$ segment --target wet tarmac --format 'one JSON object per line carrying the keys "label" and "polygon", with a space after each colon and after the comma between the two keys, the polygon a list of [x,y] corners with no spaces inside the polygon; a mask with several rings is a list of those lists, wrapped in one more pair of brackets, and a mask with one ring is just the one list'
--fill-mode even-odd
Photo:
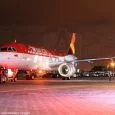
{"label": "wet tarmac", "polygon": [[29,81],[23,80],[19,80],[15,83],[13,83],[9,82],[5,84],[0,84],[0,115],[65,115],[115,115],[115,80],[110,81],[106,80],[27,80]]}

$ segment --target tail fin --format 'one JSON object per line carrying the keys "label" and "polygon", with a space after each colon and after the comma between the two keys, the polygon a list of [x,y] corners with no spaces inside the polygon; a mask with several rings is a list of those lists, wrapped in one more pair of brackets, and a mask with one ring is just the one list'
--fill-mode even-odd
{"label": "tail fin", "polygon": [[76,33],[73,33],[72,35],[71,42],[69,48],[68,54],[76,55],[75,54],[75,47],[76,37]]}

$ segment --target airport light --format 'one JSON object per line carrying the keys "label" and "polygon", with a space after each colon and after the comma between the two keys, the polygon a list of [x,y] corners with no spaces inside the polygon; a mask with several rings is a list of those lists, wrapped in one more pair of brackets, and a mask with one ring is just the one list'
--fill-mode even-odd
{"label": "airport light", "polygon": [[114,75],[114,71],[115,63],[112,61],[110,64],[113,69],[113,77]]}
{"label": "airport light", "polygon": [[115,63],[113,61],[110,63],[111,67],[113,67],[114,69]]}

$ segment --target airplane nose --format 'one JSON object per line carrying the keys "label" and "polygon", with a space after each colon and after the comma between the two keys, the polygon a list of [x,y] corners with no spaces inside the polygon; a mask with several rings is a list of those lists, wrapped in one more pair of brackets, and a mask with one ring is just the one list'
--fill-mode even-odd
{"label": "airplane nose", "polygon": [[0,62],[5,62],[6,60],[6,63],[11,56],[8,55],[8,53],[2,52],[0,52]]}
{"label": "airplane nose", "polygon": [[1,53],[0,51],[0,61],[4,59],[5,57],[4,53]]}
{"label": "airplane nose", "polygon": [[13,65],[12,58],[12,56],[7,52],[0,52],[0,65],[4,66],[5,67],[9,67],[9,65]]}

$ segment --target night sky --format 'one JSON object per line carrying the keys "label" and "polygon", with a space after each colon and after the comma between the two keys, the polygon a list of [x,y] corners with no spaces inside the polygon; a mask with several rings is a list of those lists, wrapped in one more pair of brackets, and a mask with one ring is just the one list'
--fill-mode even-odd
{"label": "night sky", "polygon": [[0,35],[1,43],[12,41],[16,39],[18,41],[37,46],[40,46],[51,49],[55,49],[68,52],[67,51],[72,31],[76,32],[77,34],[78,41],[76,44],[76,48],[77,52],[76,55],[80,58],[106,57],[115,56],[114,50],[115,48],[115,1],[113,0],[58,0],[31,0],[33,1],[25,0],[1,0],[0,3]]}
{"label": "night sky", "polygon": [[114,14],[115,9],[114,4],[115,4],[114,0],[110,0],[108,3],[108,0],[65,0],[35,0],[31,1],[27,0],[1,0],[0,3],[0,15],[1,13],[0,19],[0,23],[1,25],[14,24],[28,24],[26,25],[35,24],[49,26],[56,26],[60,27],[65,26],[76,26],[79,24],[89,24],[108,23],[115,23],[115,12]]}

